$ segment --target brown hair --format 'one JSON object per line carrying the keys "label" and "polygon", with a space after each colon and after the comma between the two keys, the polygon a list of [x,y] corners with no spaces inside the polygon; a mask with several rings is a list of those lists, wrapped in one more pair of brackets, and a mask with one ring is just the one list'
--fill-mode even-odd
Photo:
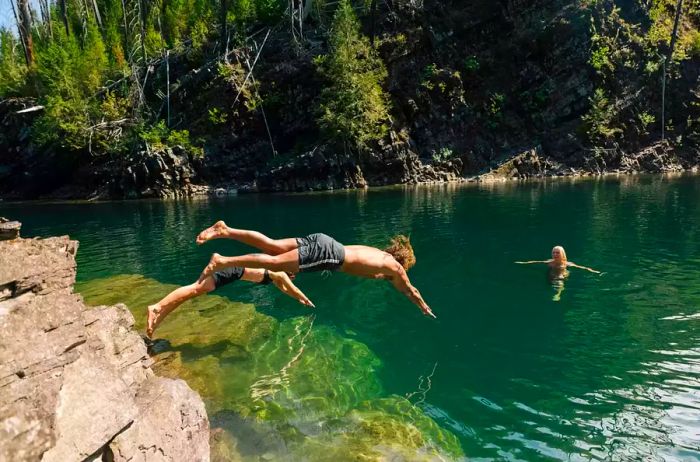
{"label": "brown hair", "polygon": [[408,270],[416,264],[416,260],[412,246],[408,237],[404,235],[397,235],[391,239],[390,245],[384,251],[392,255],[394,259],[402,265],[405,270]]}

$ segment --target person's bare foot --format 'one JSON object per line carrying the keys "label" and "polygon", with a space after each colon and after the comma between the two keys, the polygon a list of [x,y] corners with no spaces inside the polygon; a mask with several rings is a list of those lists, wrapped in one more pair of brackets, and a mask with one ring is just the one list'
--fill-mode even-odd
{"label": "person's bare foot", "polygon": [[209,240],[218,238],[222,236],[227,227],[224,221],[220,220],[208,228],[204,230],[197,236],[196,241],[197,245],[201,245]]}
{"label": "person's bare foot", "polygon": [[147,325],[146,334],[150,339],[154,331],[160,322],[161,307],[157,304],[152,305],[148,306],[147,312],[148,312]]}
{"label": "person's bare foot", "polygon": [[210,261],[206,267],[205,267],[200,276],[199,281],[202,281],[213,274],[220,269],[220,265],[224,262],[222,262],[223,257],[217,253],[213,253],[211,257]]}

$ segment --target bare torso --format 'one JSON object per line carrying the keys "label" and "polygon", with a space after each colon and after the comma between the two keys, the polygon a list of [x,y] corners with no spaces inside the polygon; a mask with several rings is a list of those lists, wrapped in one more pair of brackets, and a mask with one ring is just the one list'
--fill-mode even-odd
{"label": "bare torso", "polygon": [[549,271],[549,278],[552,280],[562,280],[568,277],[569,273],[566,263],[559,263],[552,261],[548,263]]}
{"label": "bare torso", "polygon": [[345,259],[340,271],[360,277],[378,279],[388,279],[391,275],[389,268],[395,261],[391,255],[383,251],[373,247],[358,245],[345,246]]}

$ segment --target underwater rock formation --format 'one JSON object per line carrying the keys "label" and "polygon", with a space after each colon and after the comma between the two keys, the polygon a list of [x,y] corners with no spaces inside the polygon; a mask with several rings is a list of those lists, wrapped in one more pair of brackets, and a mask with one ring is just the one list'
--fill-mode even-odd
{"label": "underwater rock formation", "polygon": [[[210,295],[185,303],[159,326],[153,348],[154,370],[161,375],[183,378],[204,398],[211,421],[212,461],[263,460],[290,461],[461,460],[464,456],[457,437],[434,421],[422,408],[403,397],[385,393],[378,375],[382,362],[366,344],[342,335],[331,326],[319,325],[313,314],[279,319],[257,311],[253,305],[234,302],[222,296]],[[142,326],[146,316],[145,306],[175,288],[138,275],[121,275],[82,283],[77,287],[88,303],[110,304],[121,298],[135,314],[137,326]]]}

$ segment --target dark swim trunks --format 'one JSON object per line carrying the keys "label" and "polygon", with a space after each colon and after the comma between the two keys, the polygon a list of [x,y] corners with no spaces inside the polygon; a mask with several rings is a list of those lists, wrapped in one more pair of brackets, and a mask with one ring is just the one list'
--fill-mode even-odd
{"label": "dark swim trunks", "polygon": [[296,239],[298,245],[299,259],[299,271],[304,272],[325,271],[323,270],[335,271],[339,270],[343,264],[345,256],[345,251],[344,246],[332,238],[322,233],[317,233],[301,238]]}
{"label": "dark swim trunks", "polygon": [[236,281],[240,279],[243,275],[246,269],[242,267],[230,267],[218,272],[215,272],[212,276],[214,280],[216,289],[228,284]]}

